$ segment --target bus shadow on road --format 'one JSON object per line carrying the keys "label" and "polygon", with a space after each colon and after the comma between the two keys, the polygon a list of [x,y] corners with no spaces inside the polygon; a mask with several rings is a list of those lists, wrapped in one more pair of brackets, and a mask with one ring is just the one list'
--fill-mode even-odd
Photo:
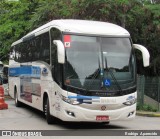
{"label": "bus shadow on road", "polygon": [[126,127],[115,125],[111,123],[107,124],[103,123],[91,122],[65,122],[58,119],[57,123],[56,124],[63,127],[63,128],[72,129],[127,129]]}

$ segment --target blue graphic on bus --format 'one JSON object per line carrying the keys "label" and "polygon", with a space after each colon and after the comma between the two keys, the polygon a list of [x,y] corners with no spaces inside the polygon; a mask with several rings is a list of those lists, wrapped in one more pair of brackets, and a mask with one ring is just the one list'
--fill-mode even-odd
{"label": "blue graphic on bus", "polygon": [[41,68],[37,66],[22,66],[18,67],[13,67],[9,68],[9,76],[15,77],[24,76],[28,76],[29,78],[29,76],[33,78],[40,78],[41,74]]}
{"label": "blue graphic on bus", "polygon": [[111,80],[109,79],[104,79],[103,84],[104,82],[104,85],[108,87],[111,86]]}

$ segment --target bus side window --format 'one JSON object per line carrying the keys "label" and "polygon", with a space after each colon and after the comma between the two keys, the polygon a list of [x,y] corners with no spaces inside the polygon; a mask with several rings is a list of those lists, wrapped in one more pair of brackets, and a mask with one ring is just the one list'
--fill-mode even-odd
{"label": "bus side window", "polygon": [[10,52],[10,60],[14,60],[15,56],[15,52],[14,47],[15,46],[11,47]]}
{"label": "bus side window", "polygon": [[52,67],[54,67],[52,71],[54,78],[55,81],[60,85],[62,85],[62,65],[58,63],[57,52],[57,47],[54,43],[53,45],[53,40],[62,40],[62,36],[61,32],[57,29],[56,28],[52,28],[50,31],[51,37],[51,43],[50,41],[51,45],[51,53]]}
{"label": "bus side window", "polygon": [[42,60],[48,63],[49,65],[50,63],[50,47],[49,36],[49,32],[42,34],[41,39],[42,39],[41,43],[42,41],[41,46],[41,50]]}
{"label": "bus side window", "polygon": [[15,48],[15,61],[18,62],[20,61],[20,46],[19,48],[20,44],[18,44]]}
{"label": "bus side window", "polygon": [[35,48],[34,57],[34,61],[40,60],[41,56],[40,54],[41,50],[41,38],[42,37],[38,36],[34,39],[35,43]]}
{"label": "bus side window", "polygon": [[24,46],[24,43],[22,43],[21,46],[21,58],[20,62],[24,62],[26,58],[26,50]]}

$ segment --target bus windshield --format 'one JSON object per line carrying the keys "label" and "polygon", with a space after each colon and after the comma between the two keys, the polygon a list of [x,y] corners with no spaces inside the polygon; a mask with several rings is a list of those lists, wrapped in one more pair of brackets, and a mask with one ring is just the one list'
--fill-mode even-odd
{"label": "bus windshield", "polygon": [[64,35],[64,43],[66,51],[66,59],[64,67],[64,84],[67,86],[71,86],[77,88],[86,90],[90,90],[117,91],[127,89],[135,86],[135,59],[133,51],[131,44],[130,38],[118,37],[120,38],[108,37],[96,37],[90,36],[68,35]]}

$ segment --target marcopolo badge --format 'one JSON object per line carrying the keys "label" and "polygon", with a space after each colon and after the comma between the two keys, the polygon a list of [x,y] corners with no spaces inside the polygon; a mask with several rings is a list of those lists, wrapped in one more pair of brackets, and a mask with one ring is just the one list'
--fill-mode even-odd
{"label": "marcopolo badge", "polygon": [[47,68],[43,68],[42,71],[42,75],[46,76],[47,74],[48,76],[48,72]]}

